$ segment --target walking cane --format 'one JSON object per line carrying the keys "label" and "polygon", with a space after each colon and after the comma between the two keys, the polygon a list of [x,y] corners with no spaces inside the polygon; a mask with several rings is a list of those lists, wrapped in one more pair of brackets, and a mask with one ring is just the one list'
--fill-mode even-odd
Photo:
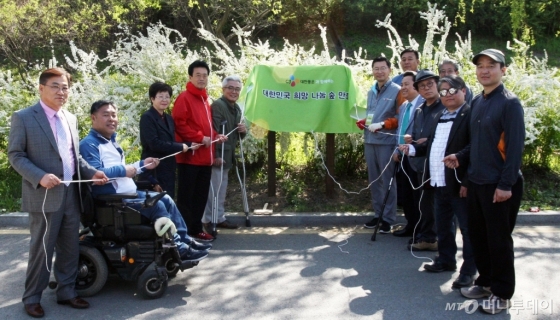
{"label": "walking cane", "polygon": [[[217,236],[217,229],[216,231],[218,220],[219,199],[219,195],[222,184],[223,176],[223,172],[224,150],[224,146],[222,145],[221,153],[221,157],[222,161],[220,169],[220,182],[218,186],[218,188],[214,195],[212,210],[212,235],[215,239]],[[225,135],[225,126],[227,122],[227,120],[225,120],[221,122],[222,128],[222,134]]]}
{"label": "walking cane", "polygon": [[[243,140],[240,133],[238,132],[239,137],[241,162],[243,171],[243,181],[240,176],[239,171],[237,164],[236,165],[236,171],[240,184],[242,195],[243,204],[245,216],[246,218],[245,223],[246,227],[251,227],[251,222],[249,216],[249,207],[248,202],[245,181],[246,183],[246,177],[245,162],[243,148]],[[245,104],[247,103],[247,99],[248,95],[253,89],[253,83],[247,87],[245,97]],[[242,110],[241,121],[244,121],[245,117],[245,105]]]}
{"label": "walking cane", "polygon": [[[237,165],[235,166],[236,170],[237,176],[239,180],[241,188],[243,204],[244,211],[246,219],[245,222],[246,227],[251,227],[251,222],[249,216],[249,209],[247,197],[246,188],[244,183],[241,179],[239,172],[238,166]],[[243,181],[245,178],[245,170],[244,170],[243,171],[244,178]],[[244,161],[243,164],[243,169],[245,169],[244,168]],[[243,161],[243,156],[241,156],[242,160]]]}
{"label": "walking cane", "polygon": [[380,227],[383,216],[383,213],[386,206],[386,203],[390,194],[391,189],[392,187],[393,181],[395,177],[399,167],[396,163],[395,168],[392,176],[386,193],[384,199],[382,206],[377,223],[377,225],[371,238],[371,241],[376,241],[376,236],[378,231]]}

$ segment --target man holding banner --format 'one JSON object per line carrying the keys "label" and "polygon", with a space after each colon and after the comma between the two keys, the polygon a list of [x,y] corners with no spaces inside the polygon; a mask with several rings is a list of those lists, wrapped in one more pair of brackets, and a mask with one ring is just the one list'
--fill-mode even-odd
{"label": "man holding banner", "polygon": [[[382,216],[379,233],[391,233],[391,226],[396,220],[396,188],[389,189],[389,185],[396,163],[391,159],[396,144],[394,135],[398,124],[397,116],[399,103],[397,98],[401,87],[390,80],[391,68],[390,63],[386,57],[381,56],[374,59],[372,65],[373,75],[376,81],[368,93],[367,102],[367,118],[358,121],[357,126],[364,129],[364,151],[368,169],[368,179],[369,183],[376,180],[370,187],[373,208],[375,212],[375,217],[363,226],[367,228],[373,228],[377,227],[379,217]],[[385,192],[390,192],[383,213],[381,209],[383,205],[381,201],[385,198]]]}

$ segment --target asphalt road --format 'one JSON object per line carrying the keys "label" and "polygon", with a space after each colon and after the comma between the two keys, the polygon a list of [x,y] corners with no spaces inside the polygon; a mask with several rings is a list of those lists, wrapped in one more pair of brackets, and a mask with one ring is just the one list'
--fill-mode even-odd
{"label": "asphalt road", "polygon": [[[170,281],[166,294],[158,300],[144,300],[137,295],[136,284],[112,276],[103,290],[93,297],[87,298],[92,306],[85,311],[57,305],[54,291],[47,289],[43,295],[42,304],[46,313],[45,319],[312,319],[487,319],[488,315],[475,310],[472,305],[459,309],[464,300],[457,290],[451,290],[451,283],[458,274],[450,272],[435,274],[424,272],[422,266],[428,260],[414,257],[406,248],[406,239],[379,234],[376,242],[370,241],[371,231],[360,228],[254,228],[220,233],[208,258],[194,268],[181,273]],[[526,225],[517,227],[514,231],[517,285],[513,301],[515,308],[492,317],[496,319],[560,319],[560,272],[560,226],[536,226]],[[0,229],[0,277],[2,284],[0,295],[0,319],[31,319],[25,314],[21,301],[27,260],[29,235],[26,229]],[[417,256],[434,257],[432,252],[419,252]]]}

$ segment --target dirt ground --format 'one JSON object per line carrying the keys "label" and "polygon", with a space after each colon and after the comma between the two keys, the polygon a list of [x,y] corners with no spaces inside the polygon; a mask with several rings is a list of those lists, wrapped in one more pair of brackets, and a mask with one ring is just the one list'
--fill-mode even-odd
{"label": "dirt ground", "polygon": [[[247,178],[247,195],[250,212],[252,212],[256,209],[262,209],[265,204],[268,203],[268,209],[273,209],[274,212],[326,212],[339,211],[358,212],[371,211],[370,195],[369,190],[364,190],[359,194],[348,194],[343,191],[335,183],[334,190],[334,198],[328,198],[325,189],[325,182],[321,183],[304,183],[302,190],[295,195],[289,195],[287,191],[282,188],[285,183],[277,182],[276,196],[272,197],[268,196],[268,187],[266,181],[258,183]],[[229,212],[243,212],[243,204],[240,185],[236,175],[230,175],[229,180],[226,198],[225,209]],[[338,181],[346,190],[357,192],[368,185],[365,179],[356,180],[347,179]]]}

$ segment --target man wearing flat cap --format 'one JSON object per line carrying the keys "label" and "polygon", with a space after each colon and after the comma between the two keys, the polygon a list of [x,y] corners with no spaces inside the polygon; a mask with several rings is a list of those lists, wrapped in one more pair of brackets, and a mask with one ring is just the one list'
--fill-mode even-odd
{"label": "man wearing flat cap", "polygon": [[[474,56],[472,61],[476,66],[477,78],[484,91],[473,99],[470,126],[470,159],[467,172],[469,181],[468,185],[467,202],[469,215],[468,226],[479,276],[471,288],[461,288],[461,294],[470,299],[489,298],[483,301],[482,310],[493,315],[507,309],[515,288],[514,254],[511,234],[514,228],[520,204],[523,186],[523,180],[520,169],[525,137],[524,114],[523,108],[517,96],[504,87],[502,79],[506,72],[505,57],[501,51],[494,49],[487,49]],[[458,167],[460,163],[455,155],[450,155],[443,159],[447,166]]]}
{"label": "man wearing flat cap", "polygon": [[[438,114],[446,107],[441,103],[438,88],[439,76],[427,69],[423,69],[418,72],[415,78],[414,87],[425,100],[423,104],[416,109],[414,117],[414,126],[412,132],[412,136],[405,135],[405,143],[414,145],[421,144],[426,141],[433,129],[437,126],[438,120]],[[406,247],[410,250],[419,251],[438,251],[434,221],[433,205],[434,193],[434,188],[428,183],[424,183],[422,189],[422,195],[416,199],[420,204],[420,219],[418,227],[412,226],[414,233],[413,241]],[[428,178],[424,171],[428,165],[425,155],[420,157],[410,157],[410,163],[414,170],[416,170],[419,183],[423,184]],[[413,186],[416,188],[420,186]]]}

